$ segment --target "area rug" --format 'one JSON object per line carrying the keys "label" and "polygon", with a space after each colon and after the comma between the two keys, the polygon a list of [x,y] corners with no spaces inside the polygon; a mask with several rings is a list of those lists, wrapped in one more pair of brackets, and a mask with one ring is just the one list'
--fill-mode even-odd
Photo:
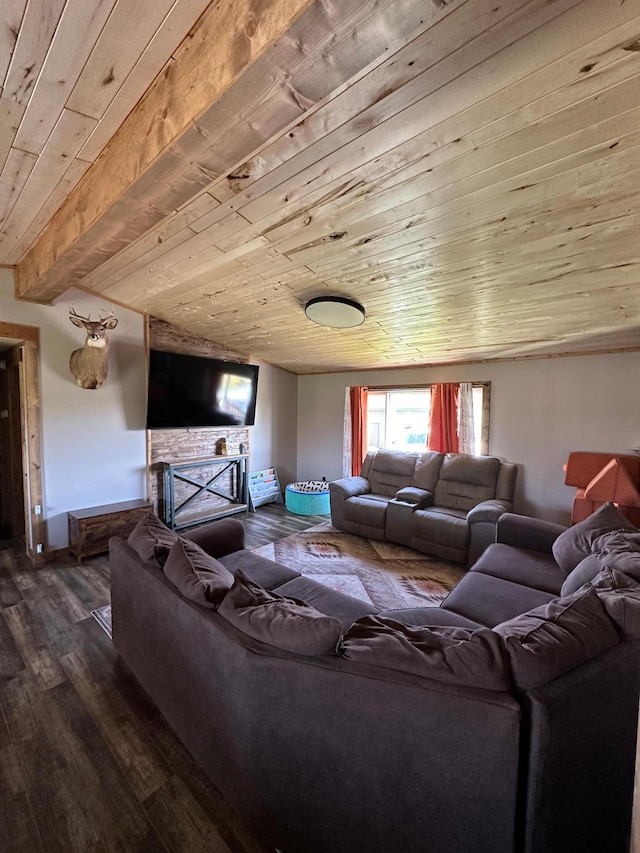
{"label": "area rug", "polygon": [[307,530],[255,549],[255,553],[298,570],[302,574],[333,588],[371,603],[381,609],[395,609],[438,605],[465,574],[463,568],[418,553],[400,545],[361,538],[335,529],[330,522],[324,522]]}
{"label": "area rug", "polygon": [[91,611],[91,614],[105,632],[112,638],[112,612],[111,605],[107,605]]}

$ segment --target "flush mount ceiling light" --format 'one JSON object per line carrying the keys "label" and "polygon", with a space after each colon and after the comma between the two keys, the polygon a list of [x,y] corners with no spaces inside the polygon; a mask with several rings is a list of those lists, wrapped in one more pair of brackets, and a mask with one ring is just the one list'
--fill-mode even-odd
{"label": "flush mount ceiling light", "polygon": [[334,296],[324,296],[312,299],[305,305],[305,313],[308,318],[319,325],[334,328],[351,328],[361,325],[365,319],[365,309],[357,302],[347,298]]}

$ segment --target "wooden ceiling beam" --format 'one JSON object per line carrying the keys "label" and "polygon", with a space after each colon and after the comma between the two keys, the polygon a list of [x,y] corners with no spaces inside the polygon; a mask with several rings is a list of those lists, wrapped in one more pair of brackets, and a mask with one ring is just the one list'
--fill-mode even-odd
{"label": "wooden ceiling beam", "polygon": [[[156,206],[149,174],[173,176],[181,165],[172,149],[207,113],[245,72],[287,31],[313,0],[221,0],[210,5],[93,165],[53,218],[17,268],[16,295],[20,298],[40,302],[50,302],[88,273],[87,263],[93,268],[123,246],[109,243],[108,234],[126,216],[129,241],[138,238],[167,213]],[[185,181],[174,187],[173,204],[177,206],[197,194],[200,189],[189,184],[185,173]],[[96,246],[96,240],[100,245],[100,252],[87,255],[86,248]]]}

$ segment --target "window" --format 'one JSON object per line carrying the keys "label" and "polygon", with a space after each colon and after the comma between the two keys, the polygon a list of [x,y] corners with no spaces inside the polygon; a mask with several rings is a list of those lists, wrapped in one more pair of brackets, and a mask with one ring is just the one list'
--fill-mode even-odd
{"label": "window", "polygon": [[400,450],[419,450],[426,447],[429,418],[430,400],[430,389],[405,390],[369,391],[367,428],[368,450],[373,450],[384,447]]}
{"label": "window", "polygon": [[[430,385],[422,388],[376,389],[369,387],[367,425],[368,450],[376,450],[380,448],[392,448],[396,450],[419,451],[426,449],[428,438],[430,403],[431,392]],[[489,398],[490,383],[474,383],[472,391],[473,400],[474,454],[479,455],[488,453]]]}

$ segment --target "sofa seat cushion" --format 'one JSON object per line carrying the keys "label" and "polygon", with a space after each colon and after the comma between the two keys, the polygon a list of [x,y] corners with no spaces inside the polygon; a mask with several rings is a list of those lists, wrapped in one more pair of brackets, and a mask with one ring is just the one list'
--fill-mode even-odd
{"label": "sofa seat cushion", "polygon": [[465,551],[468,547],[469,537],[469,527],[467,523],[465,511],[435,506],[415,511],[412,520],[412,535],[417,538],[434,542]]}
{"label": "sofa seat cushion", "polygon": [[365,615],[377,613],[377,609],[374,605],[342,593],[305,576],[300,576],[278,587],[277,594],[303,601],[322,613],[333,617],[339,620],[345,629],[350,627],[356,620]]}
{"label": "sofa seat cushion", "polygon": [[206,607],[215,609],[233,584],[234,576],[222,563],[202,550],[195,542],[179,537],[172,547],[163,568],[165,575],[184,597]]}
{"label": "sofa seat cushion", "polygon": [[521,584],[477,572],[469,572],[449,594],[441,605],[441,609],[450,610],[487,627],[491,627],[553,600],[557,596]]}
{"label": "sofa seat cushion", "polygon": [[378,667],[401,671],[444,682],[480,688],[492,691],[507,691],[511,687],[504,648],[500,638],[494,632],[483,629],[472,631],[460,628],[442,627],[437,628],[411,627],[381,616],[366,616],[356,622],[344,636],[340,653],[343,658]]}
{"label": "sofa seat cushion", "polygon": [[303,602],[284,597],[264,589],[250,580],[240,569],[232,587],[220,605],[218,612],[224,619],[242,632],[256,640],[290,652],[311,656],[336,654],[342,633],[341,623],[336,619],[323,614]]}
{"label": "sofa seat cushion", "polygon": [[466,521],[466,514],[462,511],[448,508],[435,507],[422,511],[416,511],[410,522],[410,537],[408,545],[419,552],[428,554],[450,562],[466,564],[468,559],[470,535],[469,527]]}
{"label": "sofa seat cushion", "polygon": [[552,554],[518,548],[514,546],[497,543],[490,545],[471,568],[470,572],[479,572],[556,595],[560,594],[561,587],[566,578],[565,574],[557,565]]}
{"label": "sofa seat cushion", "polygon": [[163,567],[175,542],[178,541],[179,535],[166,526],[153,512],[149,511],[147,515],[139,521],[128,537],[127,542],[144,562],[154,566],[159,569]]}
{"label": "sofa seat cushion", "polygon": [[247,549],[243,549],[219,558],[220,562],[234,575],[240,570],[255,583],[268,590],[274,589],[300,575],[298,571],[262,557]]}
{"label": "sofa seat cushion", "polygon": [[370,494],[352,497],[347,500],[344,505],[344,517],[346,521],[360,525],[371,526],[384,530],[387,505],[390,498],[379,494],[370,493]]}
{"label": "sofa seat cushion", "polygon": [[599,537],[617,530],[628,530],[638,532],[637,528],[623,516],[611,502],[605,504],[588,517],[569,528],[558,536],[553,545],[553,554],[557,562],[567,575],[586,557],[594,552],[594,544]]}
{"label": "sofa seat cushion", "polygon": [[381,618],[390,619],[405,625],[416,627],[454,627],[475,630],[484,626],[454,612],[445,610],[439,607],[418,607],[383,611],[378,614]]}
{"label": "sofa seat cushion", "polygon": [[549,682],[619,643],[618,632],[594,589],[587,587],[568,597],[555,599],[549,603],[496,626],[494,631],[503,637],[511,662],[511,668],[515,684],[521,690],[533,689]]}

